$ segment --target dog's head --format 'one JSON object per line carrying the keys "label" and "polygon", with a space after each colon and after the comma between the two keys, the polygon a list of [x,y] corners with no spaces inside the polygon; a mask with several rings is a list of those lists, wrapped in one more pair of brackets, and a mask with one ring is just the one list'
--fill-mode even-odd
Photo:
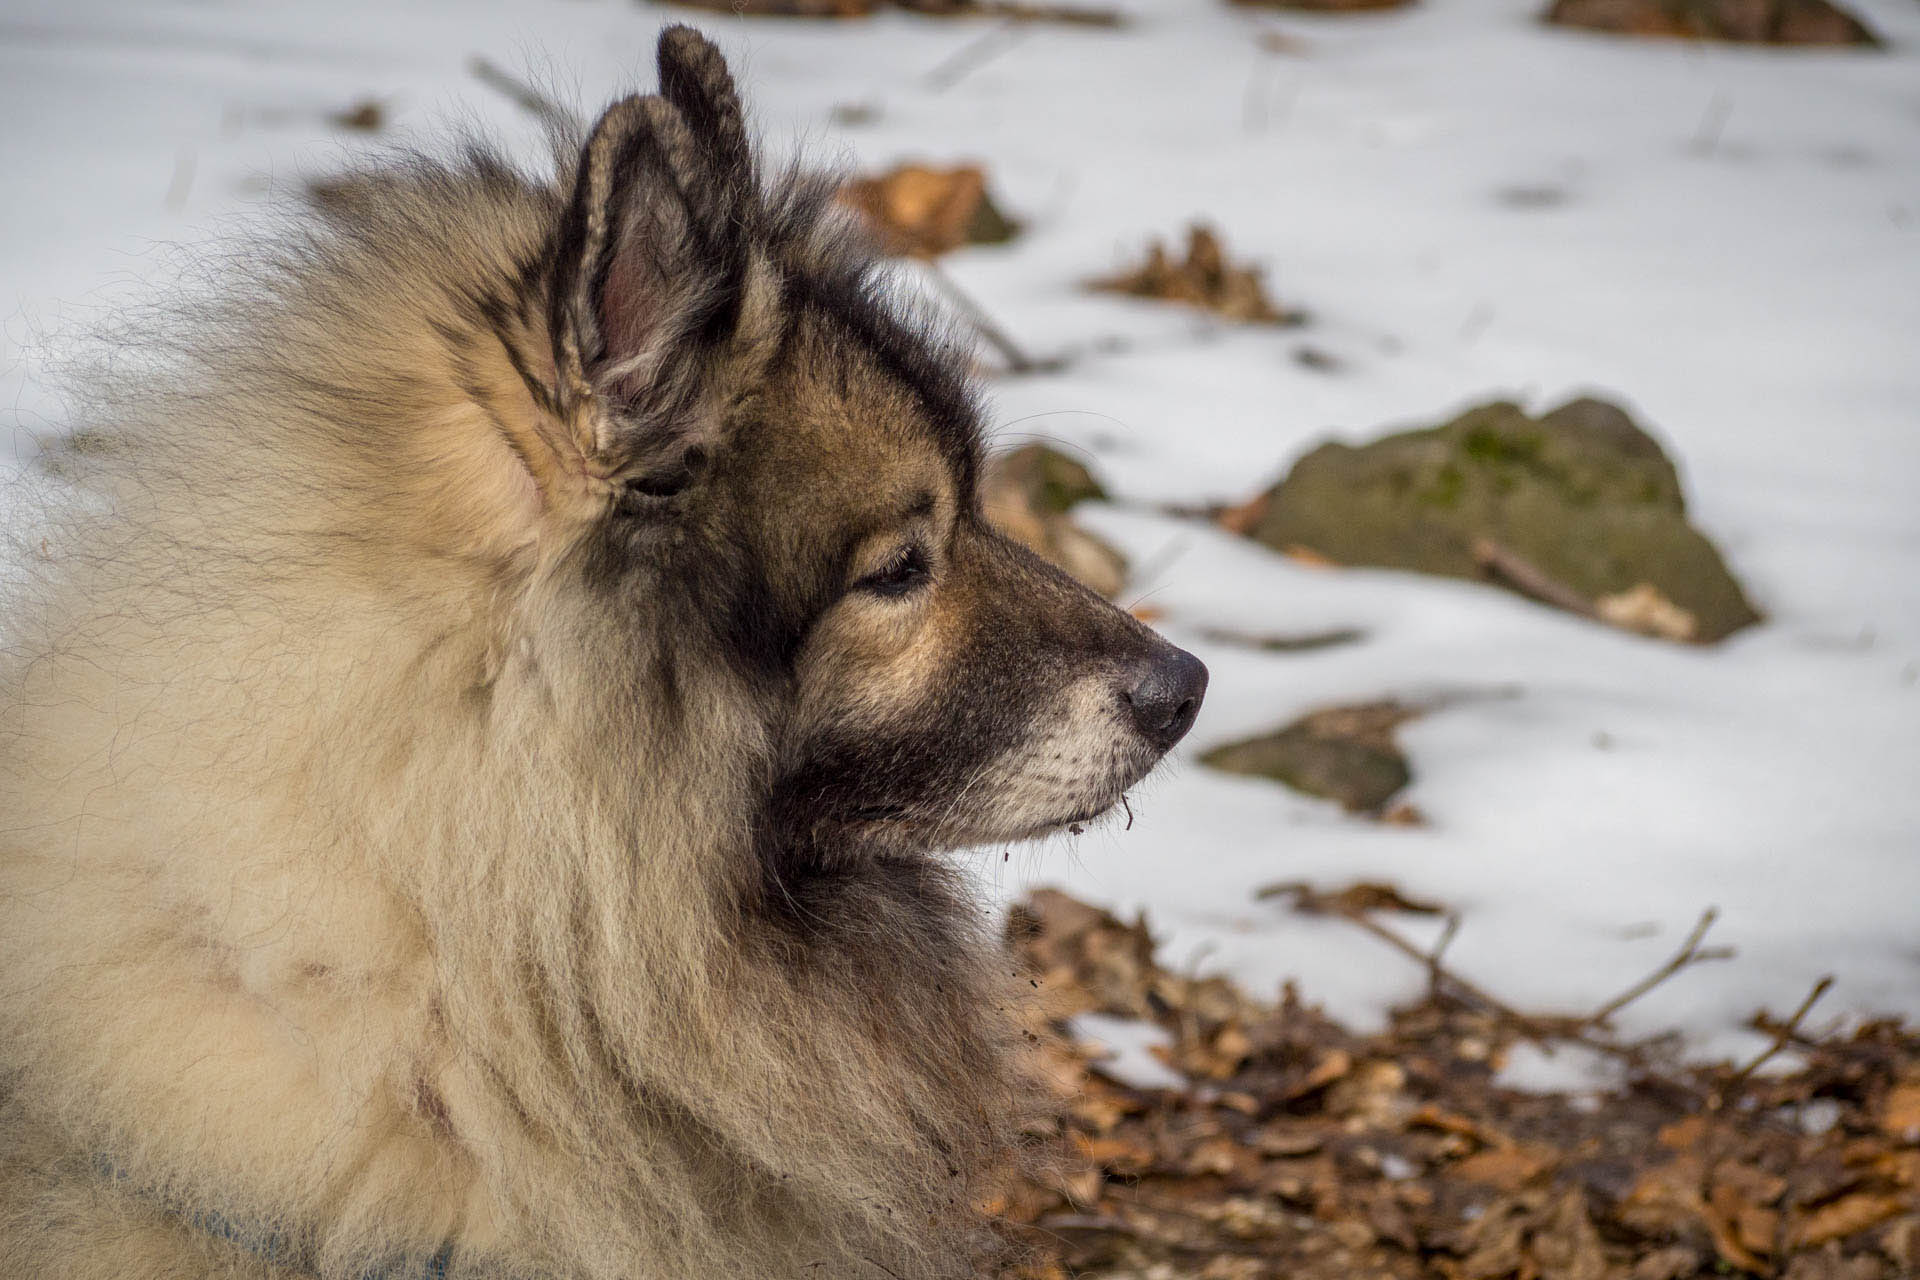
{"label": "dog's head", "polygon": [[797,178],[762,181],[728,70],[712,45],[684,26],[660,40],[661,93],[617,102],[588,133],[544,265],[552,365],[529,378],[537,409],[507,428],[547,521],[570,528],[570,563],[614,629],[672,618],[672,637],[632,636],[632,652],[673,662],[672,647],[694,647],[761,691],[770,716],[763,827],[787,852],[833,858],[964,846],[1031,837],[1109,810],[1191,726],[1206,685],[1206,668],[1112,605],[987,527],[979,505],[980,418],[959,354],[883,301],[866,256],[828,209],[831,187]]}

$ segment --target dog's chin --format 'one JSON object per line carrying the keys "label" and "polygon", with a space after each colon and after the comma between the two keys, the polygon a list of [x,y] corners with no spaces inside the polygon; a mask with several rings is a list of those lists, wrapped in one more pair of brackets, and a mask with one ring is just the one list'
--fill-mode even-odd
{"label": "dog's chin", "polygon": [[1063,832],[1079,834],[1082,827],[1105,818],[1116,810],[1124,798],[1123,792],[1102,804],[1087,806],[1065,815],[1038,823],[1019,835],[1004,837],[1008,839],[1040,839]]}
{"label": "dog's chin", "polygon": [[1026,815],[1008,815],[1004,820],[982,822],[963,833],[953,833],[943,843],[946,848],[960,849],[998,846],[1042,839],[1065,832],[1079,835],[1083,827],[1106,818],[1119,808],[1125,796],[1124,790],[1116,790],[1107,798],[1083,803],[1037,819]]}
{"label": "dog's chin", "polygon": [[1120,808],[1128,792],[1160,762],[1157,754],[1144,761],[1134,761],[1102,779],[1087,779],[1064,795],[1012,795],[1004,805],[958,814],[949,806],[934,814],[913,805],[892,806],[874,805],[857,811],[847,833],[858,843],[883,856],[905,856],[969,850],[1043,839],[1064,832],[1079,834],[1082,827],[1103,820]]}

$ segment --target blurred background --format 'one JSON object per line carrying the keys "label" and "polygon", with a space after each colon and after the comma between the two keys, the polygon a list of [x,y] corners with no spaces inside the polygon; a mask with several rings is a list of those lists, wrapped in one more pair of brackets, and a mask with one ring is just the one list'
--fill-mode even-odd
{"label": "blurred background", "polygon": [[[588,109],[651,81],[651,44],[667,22],[695,21],[729,52],[768,151],[846,170],[848,204],[876,222],[907,288],[930,295],[976,330],[999,465],[991,501],[1001,522],[1207,660],[1213,691],[1179,758],[1131,797],[1131,814],[1045,847],[982,851],[977,872],[1002,902],[1047,883],[1128,917],[1143,909],[1171,970],[1222,974],[1267,1001],[1283,981],[1361,1032],[1439,980],[1418,957],[1444,938],[1446,970],[1516,1009],[1592,1011],[1678,955],[1686,961],[1612,1019],[1623,1038],[1678,1031],[1693,1054],[1742,1058],[1769,1043],[1753,1012],[1790,1012],[1823,974],[1835,979],[1807,1025],[1845,1030],[1867,1014],[1920,1015],[1920,179],[1920,3],[1882,0],[1532,0],[1309,0],[1305,7],[1206,0],[1075,0],[1069,4],[758,0],[695,10],[617,0],[338,0],[312,5],[8,0],[1,6],[0,392],[19,465],[65,424],[49,374],[62,340],[183,243],[203,242],[360,152],[480,126],[540,165],[539,111],[552,102]],[[1515,1054],[1508,1084],[1585,1088],[1608,1060]],[[1701,964],[1683,945],[1701,923],[1730,955]]]}

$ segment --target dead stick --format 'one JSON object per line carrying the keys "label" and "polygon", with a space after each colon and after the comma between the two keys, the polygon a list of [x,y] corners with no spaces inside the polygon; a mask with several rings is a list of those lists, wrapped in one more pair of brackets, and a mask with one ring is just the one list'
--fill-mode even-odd
{"label": "dead stick", "polygon": [[982,339],[997,350],[1006,362],[1010,371],[1016,373],[1032,372],[1042,366],[1027,355],[986,313],[984,309],[954,283],[936,263],[928,262],[925,266],[929,277],[952,305],[961,311]]}
{"label": "dead stick", "polygon": [[950,88],[975,70],[1014,47],[1030,31],[1030,23],[1012,17],[968,42],[925,75],[924,84],[928,90],[938,93]]}
{"label": "dead stick", "polygon": [[1544,1045],[1546,1037],[1536,1026],[1534,1021],[1442,965],[1428,953],[1421,950],[1395,931],[1358,912],[1347,910],[1335,910],[1335,914],[1350,921],[1429,970],[1435,972],[1459,994],[1510,1021],[1528,1037]]}
{"label": "dead stick", "polygon": [[[1509,1021],[1522,1035],[1550,1053],[1549,1036],[1532,1020],[1447,968],[1441,962],[1439,951],[1452,941],[1453,929],[1445,930],[1441,940],[1442,945],[1431,952],[1423,951],[1398,933],[1361,912],[1345,908],[1321,906],[1319,911],[1346,919],[1413,960],[1427,970],[1431,982],[1451,984],[1457,994]],[[1273,886],[1259,891],[1259,897],[1270,897],[1290,893],[1299,901],[1306,886],[1296,884]]]}
{"label": "dead stick", "polygon": [[1458,932],[1461,921],[1458,912],[1448,912],[1441,935],[1428,955],[1429,995],[1438,997],[1445,974],[1442,964],[1442,958]]}
{"label": "dead stick", "polygon": [[485,85],[501,93],[548,127],[563,126],[571,123],[570,114],[546,96],[483,57],[475,55],[468,64],[472,74]]}
{"label": "dead stick", "polygon": [[1835,983],[1833,975],[1825,975],[1818,980],[1795,1011],[1776,1032],[1770,1045],[1742,1067],[1723,1085],[1721,1092],[1723,1096],[1746,1080],[1762,1065],[1784,1049],[1795,1034],[1802,1020]]}
{"label": "dead stick", "polygon": [[1482,537],[1473,542],[1471,552],[1476,565],[1488,578],[1534,600],[1589,618],[1598,617],[1594,603],[1576,590],[1558,581],[1522,556],[1492,539]]}
{"label": "dead stick", "polygon": [[1717,908],[1709,907],[1702,914],[1678,951],[1661,966],[1600,1007],[1580,1024],[1585,1028],[1606,1028],[1614,1015],[1690,964],[1707,962],[1731,958],[1736,953],[1729,947],[1700,948],[1700,944],[1717,919]]}

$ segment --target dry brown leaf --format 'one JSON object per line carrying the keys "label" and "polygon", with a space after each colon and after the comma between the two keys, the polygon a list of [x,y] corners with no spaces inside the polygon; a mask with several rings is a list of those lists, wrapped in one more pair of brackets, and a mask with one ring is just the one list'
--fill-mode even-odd
{"label": "dry brown leaf", "polygon": [[1267,296],[1259,268],[1232,264],[1217,233],[1201,222],[1189,227],[1185,257],[1177,259],[1157,240],[1149,243],[1146,259],[1135,268],[1089,282],[1094,290],[1174,302],[1205,309],[1231,321],[1267,324],[1297,323],[1299,315],[1276,307]]}
{"label": "dry brown leaf", "polygon": [[1550,1215],[1530,1244],[1541,1275],[1560,1280],[1605,1280],[1608,1269],[1606,1257],[1584,1195],[1580,1190],[1570,1188],[1554,1203]]}
{"label": "dry brown leaf", "polygon": [[1239,536],[1251,536],[1253,531],[1258,525],[1267,505],[1267,495],[1263,492],[1248,501],[1222,509],[1215,518],[1217,524],[1224,529]]}
{"label": "dry brown leaf", "polygon": [[1779,1223],[1778,1213],[1748,1199],[1733,1182],[1717,1181],[1708,1198],[1706,1220],[1717,1250],[1726,1261],[1750,1271],[1766,1270],[1762,1258],[1773,1250]]}
{"label": "dry brown leaf", "polygon": [[1351,1055],[1345,1050],[1336,1048],[1324,1054],[1303,1079],[1282,1096],[1289,1101],[1297,1100],[1326,1087],[1344,1077],[1352,1070],[1353,1062]]}
{"label": "dry brown leaf", "polygon": [[1920,1144],[1920,1081],[1903,1081],[1889,1091],[1880,1113],[1880,1126],[1883,1131],[1897,1140],[1911,1144]]}
{"label": "dry brown leaf", "polygon": [[1908,1206],[1902,1198],[1884,1193],[1858,1192],[1822,1206],[1800,1217],[1793,1227],[1790,1238],[1793,1248],[1810,1248],[1851,1236],[1899,1216]]}
{"label": "dry brown leaf", "polygon": [[1322,569],[1340,568],[1340,563],[1312,548],[1297,544],[1285,547],[1282,553],[1288,560],[1303,567]]}
{"label": "dry brown leaf", "polygon": [[1486,1146],[1506,1146],[1511,1141],[1504,1133],[1480,1120],[1448,1111],[1431,1103],[1416,1110],[1409,1119],[1409,1126],[1429,1128],[1470,1138]]}
{"label": "dry brown leaf", "polygon": [[1670,600],[1651,584],[1641,583],[1624,592],[1599,597],[1594,603],[1595,612],[1601,620],[1619,628],[1677,642],[1690,642],[1698,637],[1698,620],[1691,612]]}
{"label": "dry brown leaf", "polygon": [[1678,1152],[1690,1151],[1699,1145],[1709,1131],[1705,1117],[1695,1115],[1687,1117],[1664,1126],[1658,1131],[1657,1139],[1661,1145]]}
{"label": "dry brown leaf", "polygon": [[1635,1261],[1630,1280],[1685,1280],[1696,1275],[1704,1266],[1706,1260],[1698,1251],[1686,1246],[1668,1246],[1646,1254]]}
{"label": "dry brown leaf", "polygon": [[1134,1114],[1138,1109],[1130,1100],[1110,1091],[1093,1091],[1074,1101],[1070,1109],[1071,1116],[1097,1134],[1104,1134],[1113,1130],[1127,1115]]}
{"label": "dry brown leaf", "polygon": [[1704,1223],[1707,1210],[1701,1187],[1704,1171],[1698,1159],[1683,1157],[1643,1171],[1623,1200],[1619,1215],[1628,1226],[1646,1235],[1671,1237],[1683,1234],[1694,1223]]}
{"label": "dry brown leaf", "polygon": [[1120,1137],[1102,1138],[1073,1134],[1074,1145],[1085,1158],[1109,1172],[1128,1174],[1145,1172],[1153,1164],[1153,1154],[1150,1148],[1132,1139]]}
{"label": "dry brown leaf", "polygon": [[1515,1192],[1553,1168],[1558,1163],[1558,1154],[1551,1149],[1532,1144],[1523,1144],[1483,1150],[1451,1166],[1451,1171],[1458,1176],[1508,1192]]}
{"label": "dry brown leaf", "polygon": [[876,234],[882,253],[931,259],[968,244],[1000,243],[1016,234],[1016,226],[997,210],[987,192],[984,170],[971,164],[942,168],[907,163],[881,175],[850,180],[840,191],[841,202],[863,215]]}

